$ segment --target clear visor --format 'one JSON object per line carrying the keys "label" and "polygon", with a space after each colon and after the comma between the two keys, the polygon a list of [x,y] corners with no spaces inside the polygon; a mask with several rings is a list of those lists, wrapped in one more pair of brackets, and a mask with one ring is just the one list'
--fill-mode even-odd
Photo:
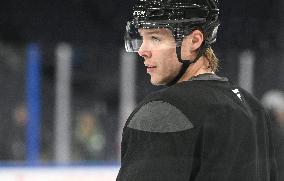
{"label": "clear visor", "polygon": [[[172,48],[176,48],[176,42],[170,30],[166,28],[168,26],[164,25],[161,27],[157,26],[157,24],[153,22],[141,23],[139,25],[133,21],[128,21],[130,22],[127,22],[126,30],[124,39],[125,41],[125,48],[127,52],[138,52],[143,44],[147,49],[156,50],[167,49]],[[141,31],[146,31],[146,36],[143,35],[143,39],[140,35]],[[158,42],[162,40],[163,44]],[[140,28],[140,33],[139,31]]]}
{"label": "clear visor", "polygon": [[[138,52],[140,48],[142,45],[144,39],[142,39],[138,30],[141,28],[142,29],[167,29],[168,33],[172,39],[166,41],[166,46],[159,46],[153,47],[152,45],[152,48],[173,48],[177,46],[181,46],[181,41],[184,36],[184,32],[178,32],[178,30],[175,38],[171,35],[173,35],[170,30],[174,28],[170,25],[177,24],[190,24],[194,27],[193,25],[200,23],[203,23],[207,20],[204,18],[190,18],[192,19],[172,20],[159,20],[159,22],[151,21],[144,21],[146,22],[140,21],[139,20],[139,24],[136,19],[127,22],[125,35],[124,40],[125,38],[125,48],[127,52]],[[165,43],[162,44],[165,45]]]}
{"label": "clear visor", "polygon": [[143,42],[142,38],[139,33],[137,27],[133,21],[129,21],[128,23],[127,21],[125,36],[124,35],[125,44],[125,48],[127,52],[138,52]]}

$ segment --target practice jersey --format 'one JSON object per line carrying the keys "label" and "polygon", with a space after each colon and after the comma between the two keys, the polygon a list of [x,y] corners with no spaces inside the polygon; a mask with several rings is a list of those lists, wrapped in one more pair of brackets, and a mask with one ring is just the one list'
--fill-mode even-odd
{"label": "practice jersey", "polygon": [[213,74],[202,74],[191,79],[166,88],[152,94],[145,98],[130,115],[124,126],[121,147],[121,167],[118,175],[116,181],[276,181],[276,170],[273,147],[271,141],[270,122],[264,109],[256,99],[241,88],[231,85],[227,78],[223,78]]}

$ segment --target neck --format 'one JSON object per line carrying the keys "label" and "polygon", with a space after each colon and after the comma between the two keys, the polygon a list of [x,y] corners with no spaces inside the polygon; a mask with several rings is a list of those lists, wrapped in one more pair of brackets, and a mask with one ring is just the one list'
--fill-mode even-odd
{"label": "neck", "polygon": [[197,62],[190,65],[187,69],[187,70],[178,82],[180,82],[188,80],[193,77],[201,74],[208,73],[215,73],[209,68],[207,67],[209,67],[209,63],[207,59],[203,56],[197,61]]}

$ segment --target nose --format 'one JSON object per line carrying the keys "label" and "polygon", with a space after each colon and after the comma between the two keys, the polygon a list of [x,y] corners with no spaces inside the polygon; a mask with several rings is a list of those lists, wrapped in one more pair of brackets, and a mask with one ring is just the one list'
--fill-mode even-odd
{"label": "nose", "polygon": [[139,49],[138,53],[139,55],[140,56],[144,58],[150,58],[152,54],[151,53],[150,49],[148,48],[147,47],[145,43],[144,44],[144,41]]}

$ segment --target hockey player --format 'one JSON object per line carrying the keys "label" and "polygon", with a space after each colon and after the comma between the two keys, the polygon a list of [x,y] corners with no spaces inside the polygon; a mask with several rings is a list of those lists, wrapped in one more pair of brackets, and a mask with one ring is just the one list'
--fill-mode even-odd
{"label": "hockey player", "polygon": [[129,117],[124,127],[121,149],[121,167],[116,180],[121,181],[275,181],[277,176],[270,130],[270,123],[266,113],[258,101],[244,90],[229,83],[228,79],[215,75],[218,65],[218,61],[210,45],[215,42],[219,24],[218,17],[219,11],[216,0],[138,0],[133,9],[133,20],[127,23],[125,40],[127,52],[136,52],[144,58],[144,63],[150,76],[152,85],[167,85],[167,87],[146,97],[136,108]]}

